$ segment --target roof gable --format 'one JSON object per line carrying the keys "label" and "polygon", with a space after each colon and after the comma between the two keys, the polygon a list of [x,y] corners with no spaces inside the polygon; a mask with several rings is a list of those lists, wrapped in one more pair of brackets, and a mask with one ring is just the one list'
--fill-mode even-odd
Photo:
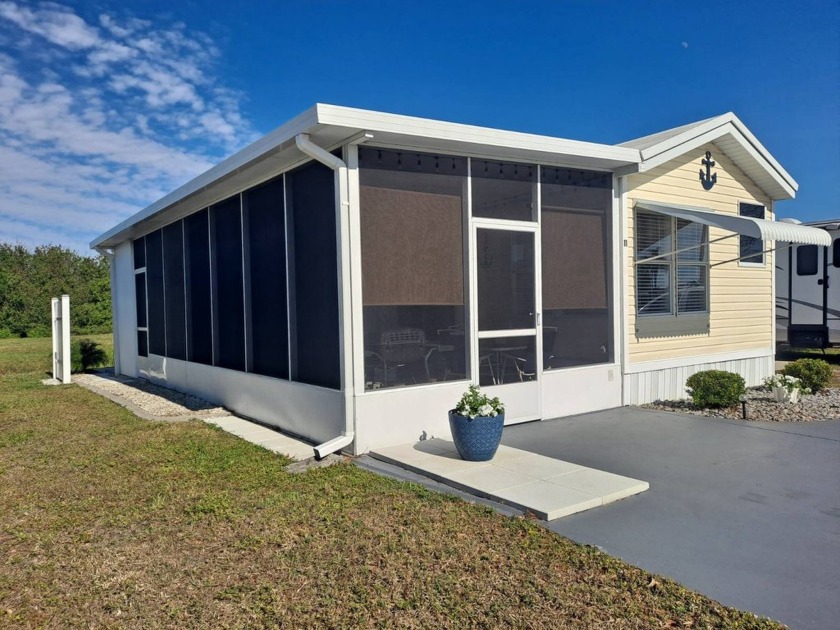
{"label": "roof gable", "polygon": [[640,150],[639,172],[645,172],[707,143],[714,142],[736,165],[774,200],[793,198],[798,188],[798,184],[736,116],[732,112],[622,143],[618,146]]}

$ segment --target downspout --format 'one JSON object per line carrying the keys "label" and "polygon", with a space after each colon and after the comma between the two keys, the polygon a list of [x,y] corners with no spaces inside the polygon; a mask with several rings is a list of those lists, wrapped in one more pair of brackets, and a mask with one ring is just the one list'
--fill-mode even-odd
{"label": "downspout", "polygon": [[354,415],[353,401],[354,397],[353,372],[354,360],[352,344],[347,342],[347,335],[352,333],[351,317],[352,313],[349,302],[345,297],[350,289],[350,281],[347,214],[349,210],[348,170],[345,162],[311,141],[308,134],[297,134],[295,138],[296,145],[300,151],[334,170],[338,205],[337,237],[338,241],[338,256],[341,284],[341,321],[344,360],[342,366],[342,380],[344,399],[344,430],[342,434],[314,448],[315,458],[319,460],[352,444],[355,438]]}
{"label": "downspout", "polygon": [[619,207],[618,217],[619,231],[617,242],[618,246],[620,282],[619,309],[621,322],[619,335],[621,392],[622,405],[628,405],[627,380],[627,371],[629,354],[628,341],[628,332],[629,314],[627,310],[628,296],[627,275],[629,271],[627,264],[628,255],[626,227],[627,223],[626,174],[617,178],[617,192]]}
{"label": "downspout", "polygon": [[109,268],[110,290],[111,299],[113,347],[114,369],[115,376],[120,374],[119,339],[119,331],[116,314],[116,303],[115,299],[116,291],[116,283],[115,256],[114,251],[110,251],[103,247],[96,247],[95,250],[109,261]]}

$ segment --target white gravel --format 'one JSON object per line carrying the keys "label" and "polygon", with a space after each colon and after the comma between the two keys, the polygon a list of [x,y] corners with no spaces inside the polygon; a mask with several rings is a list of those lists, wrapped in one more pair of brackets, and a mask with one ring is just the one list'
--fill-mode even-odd
{"label": "white gravel", "polygon": [[[801,396],[796,404],[776,402],[771,392],[762,387],[747,390],[747,408],[748,420],[781,422],[795,422],[822,421],[840,418],[840,388],[829,388],[812,395]],[[641,406],[644,408],[679,412],[711,417],[734,419],[742,419],[742,405],[719,409],[698,409],[688,400],[681,401],[658,401]]]}
{"label": "white gravel", "polygon": [[81,385],[86,385],[120,398],[154,416],[165,417],[196,416],[205,417],[230,415],[225,409],[197,397],[154,384],[144,379],[132,378],[105,372],[94,374],[83,374],[73,375],[72,380]]}

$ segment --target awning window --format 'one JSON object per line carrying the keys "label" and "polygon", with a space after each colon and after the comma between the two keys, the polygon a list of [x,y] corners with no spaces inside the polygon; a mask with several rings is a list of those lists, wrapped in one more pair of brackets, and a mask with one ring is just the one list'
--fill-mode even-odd
{"label": "awning window", "polygon": [[[717,213],[707,209],[645,201],[637,201],[635,208],[698,223],[730,232],[730,235],[708,241],[705,245],[741,235],[748,236],[766,241],[823,246],[831,246],[831,237],[826,230],[798,224],[787,223],[750,217]],[[645,262],[681,252],[676,251],[636,261],[636,263]],[[740,257],[735,259],[719,262],[712,266],[740,260]],[[770,248],[768,252],[776,248]]]}
{"label": "awning window", "polygon": [[831,237],[825,230],[803,225],[787,223],[750,217],[716,213],[711,210],[643,201],[638,201],[635,207],[695,222],[767,241],[777,241],[824,246],[831,246]]}

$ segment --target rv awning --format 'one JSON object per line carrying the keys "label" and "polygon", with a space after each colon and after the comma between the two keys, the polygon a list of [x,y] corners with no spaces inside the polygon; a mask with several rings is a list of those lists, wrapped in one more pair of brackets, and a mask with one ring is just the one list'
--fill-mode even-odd
{"label": "rv awning", "polygon": [[824,246],[830,246],[832,242],[831,237],[826,230],[807,226],[755,218],[717,213],[707,209],[643,201],[639,201],[634,205],[638,209],[642,209],[722,229],[727,231],[768,241],[780,241],[801,244]]}

